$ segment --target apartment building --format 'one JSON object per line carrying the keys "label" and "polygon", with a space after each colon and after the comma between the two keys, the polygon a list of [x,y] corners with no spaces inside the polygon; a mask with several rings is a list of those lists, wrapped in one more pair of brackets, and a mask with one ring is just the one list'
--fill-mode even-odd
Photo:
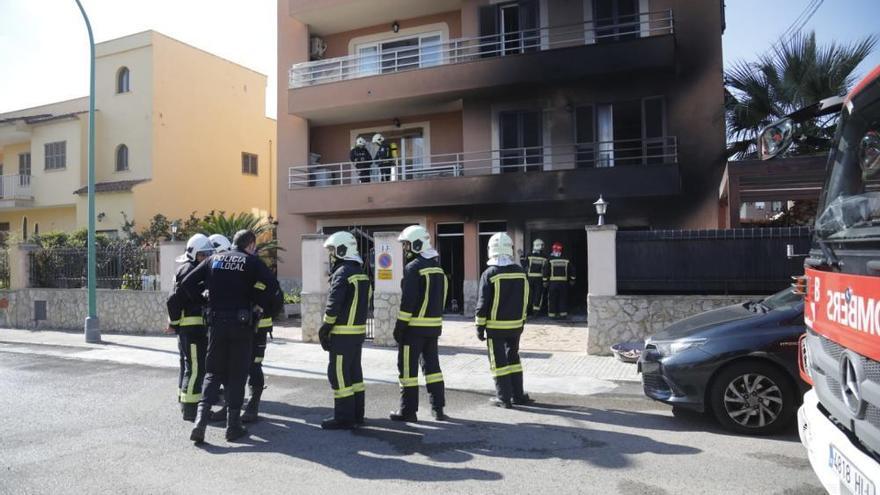
{"label": "apartment building", "polygon": [[[721,38],[724,25],[722,1],[654,0],[384,0],[378,3],[349,0],[279,0],[278,23],[279,96],[278,100],[279,238],[287,250],[279,275],[296,280],[301,276],[299,245],[301,234],[354,229],[368,252],[372,232],[394,230],[415,222],[425,225],[433,234],[451,283],[450,312],[472,307],[479,275],[485,266],[487,237],[501,230],[512,235],[519,249],[528,250],[532,239],[563,243],[579,272],[573,303],[581,302],[586,291],[585,226],[597,223],[593,203],[601,195],[611,203],[606,220],[626,229],[718,227],[718,184],[723,166],[724,132]],[[348,153],[357,137],[369,139],[377,132],[398,147],[394,160],[373,163],[362,176]]]}
{"label": "apartment building", "polygon": [[[265,216],[275,213],[275,121],[265,117],[266,76],[156,32],[148,31],[96,44],[96,209],[97,231],[117,236],[126,219],[135,221],[136,228],[146,227],[157,212],[172,218],[185,218],[192,212],[205,213],[213,209],[231,212],[251,212]],[[0,114],[0,228],[24,239],[38,232],[65,231],[87,226],[87,190],[88,96],[71,100]]]}

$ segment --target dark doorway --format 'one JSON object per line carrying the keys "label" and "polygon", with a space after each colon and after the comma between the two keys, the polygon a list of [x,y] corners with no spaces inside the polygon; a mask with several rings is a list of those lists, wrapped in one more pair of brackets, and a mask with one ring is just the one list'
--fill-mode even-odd
{"label": "dark doorway", "polygon": [[542,169],[543,151],[542,144],[543,136],[542,115],[539,110],[524,110],[499,112],[500,143],[501,151],[501,172],[538,171]]}
{"label": "dark doorway", "polygon": [[526,248],[531,249],[532,242],[536,239],[543,239],[545,246],[546,254],[549,255],[552,244],[558,242],[563,243],[563,256],[570,260],[575,269],[576,283],[569,291],[569,313],[574,314],[586,315],[587,273],[587,253],[586,232],[584,228],[579,229],[551,230],[533,230],[528,233]]}
{"label": "dark doorway", "polygon": [[639,12],[638,0],[594,0],[594,15],[596,30],[596,41],[600,43],[640,37]]}
{"label": "dark doorway", "polygon": [[447,224],[438,224],[436,228],[436,241],[442,267],[449,281],[449,292],[445,312],[462,314],[464,306],[463,286],[464,276],[464,223],[449,223]]}

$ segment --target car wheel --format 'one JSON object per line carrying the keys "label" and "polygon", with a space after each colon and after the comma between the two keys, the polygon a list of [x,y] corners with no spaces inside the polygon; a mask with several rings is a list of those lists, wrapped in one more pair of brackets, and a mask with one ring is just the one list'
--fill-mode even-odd
{"label": "car wheel", "polygon": [[789,425],[794,418],[796,397],[794,387],[788,376],[769,364],[757,362],[743,362],[734,364],[722,370],[714,381],[710,391],[710,402],[714,415],[724,428],[739,433],[757,435],[772,434]]}

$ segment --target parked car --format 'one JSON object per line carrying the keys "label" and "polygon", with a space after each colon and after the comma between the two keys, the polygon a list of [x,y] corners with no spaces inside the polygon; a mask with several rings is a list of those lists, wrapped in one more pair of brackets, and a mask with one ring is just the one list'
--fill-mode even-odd
{"label": "parked car", "polygon": [[778,431],[792,422],[807,386],[798,375],[798,340],[805,332],[803,298],[786,289],[769,297],[702,313],[679,321],[647,339],[639,364],[645,394],[652,399],[672,405],[674,412],[681,409],[712,413],[724,428],[744,434],[770,434]]}

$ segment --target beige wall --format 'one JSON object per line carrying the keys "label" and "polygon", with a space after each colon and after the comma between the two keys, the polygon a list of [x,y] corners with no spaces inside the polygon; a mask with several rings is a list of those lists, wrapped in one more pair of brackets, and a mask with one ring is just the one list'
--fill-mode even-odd
{"label": "beige wall", "polygon": [[3,175],[18,175],[18,155],[21,153],[31,152],[31,143],[27,141],[25,142],[17,143],[4,146],[0,152],[0,161],[3,165]]}
{"label": "beige wall", "polygon": [[23,210],[7,211],[0,211],[0,223],[7,222],[10,224],[10,232],[14,239],[22,239],[22,232],[23,218],[27,216],[28,222],[28,239],[33,235],[35,226],[39,225],[39,232],[43,233],[59,231],[70,231],[76,229],[76,211],[74,207],[62,207],[58,208],[40,208]]}
{"label": "beige wall", "polygon": [[390,22],[383,24],[335,34],[322,37],[327,44],[327,50],[324,58],[330,58],[350,55],[349,49],[350,43],[353,39],[372,35],[383,34],[383,38],[395,38],[403,35],[409,30],[431,24],[446,24],[448,31],[448,39],[461,38],[461,14],[459,10],[445,13],[408,19],[398,20],[400,28],[399,34],[392,31]]}
{"label": "beige wall", "polygon": [[[32,178],[31,185],[34,196],[34,208],[50,206],[71,205],[75,202],[74,191],[80,187],[80,169],[85,166],[84,160],[86,144],[82,139],[83,134],[82,127],[87,125],[87,121],[73,119],[52,122],[34,126],[32,130],[31,147]],[[66,141],[66,165],[65,169],[45,170],[45,144],[58,141]]]}
{"label": "beige wall", "polygon": [[[126,218],[131,219],[135,218],[135,193],[129,191],[125,192],[97,193],[95,201],[96,230],[121,230]],[[88,226],[88,208],[87,195],[77,195],[77,205],[76,210],[77,224],[81,229]],[[138,230],[147,226],[149,222],[144,223],[138,221],[135,226]],[[103,213],[104,218],[97,218]]]}

